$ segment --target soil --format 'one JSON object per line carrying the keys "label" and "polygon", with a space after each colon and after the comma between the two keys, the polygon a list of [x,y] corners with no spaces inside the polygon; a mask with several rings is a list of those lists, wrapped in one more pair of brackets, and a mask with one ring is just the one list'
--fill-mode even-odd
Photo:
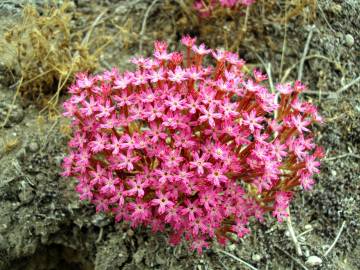
{"label": "soil", "polygon": [[[288,68],[294,67],[289,74],[288,80],[297,78],[299,65],[309,33],[313,31],[307,55],[311,57],[304,62],[302,80],[308,84],[311,91],[303,96],[318,105],[326,123],[317,129],[317,141],[326,149],[326,157],[323,162],[321,172],[317,177],[317,184],[312,191],[299,193],[290,208],[292,223],[304,255],[298,256],[285,223],[279,224],[274,221],[252,225],[252,234],[225,248],[227,252],[245,261],[258,269],[360,269],[360,81],[340,91],[360,75],[360,3],[356,0],[337,1],[319,0],[316,19],[312,22],[316,29],[292,19],[287,25],[287,40],[282,73],[280,69],[284,36],[284,25],[269,24],[264,31],[275,46],[270,46],[268,42],[253,43],[253,39],[245,40],[239,51],[249,64],[260,65],[254,49],[265,62],[271,62],[274,81],[278,81]],[[14,99],[15,91],[10,86],[12,79],[5,69],[0,68],[0,123],[6,122],[0,133],[0,269],[84,269],[88,270],[133,269],[248,269],[245,265],[222,253],[216,248],[206,250],[202,256],[189,252],[184,245],[173,248],[168,245],[164,236],[160,234],[153,234],[145,228],[132,229],[123,223],[116,224],[112,218],[96,213],[93,206],[79,202],[74,190],[75,180],[60,178],[60,163],[66,154],[66,143],[69,138],[66,131],[67,123],[59,117],[54,117],[19,98]],[[89,1],[76,1],[75,10],[81,14],[91,14],[95,19],[100,9],[116,10],[114,20],[123,21],[126,16],[133,18],[132,32],[127,36],[123,33],[119,41],[109,46],[101,58],[102,68],[115,65],[122,70],[129,67],[127,60],[134,54],[139,52],[139,38],[132,41],[131,37],[140,37],[145,54],[151,50],[152,38],[157,36],[158,29],[157,21],[160,17],[171,25],[174,19],[171,14],[164,16],[163,1],[159,1],[149,12],[146,30],[140,35],[143,19],[151,1],[138,1],[99,1],[89,9]],[[0,4],[1,25],[17,17],[25,1],[5,1]],[[176,44],[183,31],[172,29],[167,37],[171,44]],[[323,256],[340,233],[338,240],[327,256]],[[316,266],[311,265],[312,255],[322,262]],[[110,33],[116,33],[113,26],[105,25]],[[187,31],[198,32],[190,27]],[[205,41],[210,37],[200,36]],[[33,1],[40,5],[42,1]]]}

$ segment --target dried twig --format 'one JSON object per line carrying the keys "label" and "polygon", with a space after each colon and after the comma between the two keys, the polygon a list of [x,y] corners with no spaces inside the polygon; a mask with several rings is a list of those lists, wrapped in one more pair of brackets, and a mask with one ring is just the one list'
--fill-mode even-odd
{"label": "dried twig", "polygon": [[335,160],[347,157],[349,156],[352,157],[359,159],[360,159],[360,156],[353,153],[345,153],[347,154],[343,154],[338,156],[322,159],[325,161],[328,161]]}
{"label": "dried twig", "polygon": [[289,1],[285,1],[285,20],[284,29],[285,27],[284,36],[282,50],[281,59],[279,75],[280,76],[279,80],[281,78],[283,69],[284,60],[286,48],[287,40],[287,30],[288,26],[287,13],[287,2]]}
{"label": "dried twig", "polygon": [[360,76],[358,77],[346,85],[342,87],[342,88],[337,91],[336,92],[337,95],[341,94],[343,92],[349,88],[353,85],[359,82],[360,82]]}
{"label": "dried twig", "polygon": [[[309,55],[304,58],[304,60],[309,60],[315,58],[317,58],[325,60],[333,64],[339,69],[342,74],[342,76],[344,72],[342,66],[341,68],[341,64],[325,56],[317,54],[312,54],[314,55]],[[298,66],[299,66],[300,61],[297,61],[290,67],[286,70],[284,75],[281,79],[281,83],[285,82],[287,78],[290,74],[292,70]]]}
{"label": "dried twig", "polygon": [[320,11],[320,12],[329,28],[335,33],[337,32],[332,28],[332,27],[327,19],[325,14],[322,8],[321,9],[321,5],[317,2],[317,6]]}
{"label": "dried twig", "polygon": [[346,224],[346,223],[344,220],[339,231],[333,243],[332,244],[324,254],[324,257],[326,257],[334,247],[339,239],[342,232]]}
{"label": "dried twig", "polygon": [[100,243],[101,239],[102,241],[103,235],[103,229],[101,226],[100,231],[98,237],[95,242],[96,244]]}
{"label": "dried twig", "polygon": [[154,0],[150,5],[146,11],[144,17],[143,22],[142,20],[142,25],[141,30],[139,35],[140,37],[139,45],[139,49],[140,53],[142,51],[143,43],[143,37],[145,33],[146,29],[147,20],[151,10],[155,4],[156,4],[158,0]]}
{"label": "dried twig", "polygon": [[275,247],[281,251],[290,258],[296,263],[300,266],[305,270],[310,270],[300,261],[284,250],[279,247],[280,246],[275,245]]}
{"label": "dried twig", "polygon": [[[89,43],[90,37],[94,29],[98,24],[100,20],[107,11],[108,10],[105,10],[99,14],[90,27],[89,31],[86,34],[84,38],[81,43],[82,46],[83,44],[83,46],[88,43]],[[77,52],[78,54],[78,51]]]}
{"label": "dried twig", "polygon": [[275,89],[272,78],[272,74],[271,69],[272,69],[271,64],[269,61],[267,64],[265,62],[259,54],[254,51],[253,51],[256,56],[259,60],[263,66],[267,74],[269,82],[271,92],[274,93],[275,93]]}
{"label": "dried twig", "polygon": [[248,267],[249,269],[254,270],[259,270],[253,266],[245,261],[239,258],[232,254],[220,249],[217,250],[217,251],[223,254],[228,256],[237,261]]}
{"label": "dried twig", "polygon": [[23,77],[21,77],[20,81],[19,79],[19,83],[18,85],[14,96],[11,104],[9,109],[7,113],[4,121],[0,127],[0,128],[4,128],[6,125],[9,119],[10,115],[12,111],[17,97],[19,93],[19,91],[23,81]]}
{"label": "dried twig", "polygon": [[315,229],[311,228],[307,230],[306,230],[303,232],[299,234],[298,235],[297,237],[303,236],[304,235],[314,230]]}
{"label": "dried twig", "polygon": [[309,34],[306,41],[304,49],[301,60],[300,59],[300,64],[298,72],[298,80],[301,81],[303,74],[303,70],[305,59],[307,55],[309,48],[309,47],[313,33],[316,27],[314,25],[312,26],[311,26]]}
{"label": "dried twig", "polygon": [[288,207],[287,209],[288,217],[286,218],[288,230],[290,234],[292,240],[295,246],[296,251],[298,256],[302,256],[302,251],[300,245],[296,236],[295,233],[294,229],[293,229],[291,220],[290,211]]}

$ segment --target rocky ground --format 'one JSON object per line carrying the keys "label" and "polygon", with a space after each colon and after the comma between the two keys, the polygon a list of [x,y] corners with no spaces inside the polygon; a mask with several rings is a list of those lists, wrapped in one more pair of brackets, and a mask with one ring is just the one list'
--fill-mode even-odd
{"label": "rocky ground", "polygon": [[[326,155],[318,181],[313,191],[297,195],[291,207],[292,225],[297,235],[303,255],[297,254],[286,224],[279,224],[274,221],[252,226],[252,234],[225,249],[228,254],[222,253],[215,248],[207,251],[201,256],[190,253],[185,246],[169,247],[163,235],[150,233],[146,228],[133,230],[125,224],[115,224],[113,219],[96,213],[92,206],[79,202],[74,191],[74,180],[59,177],[61,160],[66,155],[67,123],[58,116],[51,116],[19,98],[14,99],[15,91],[9,85],[11,80],[5,71],[1,70],[0,111],[0,145],[0,269],[95,269],[99,270],[122,269],[247,269],[247,266],[233,258],[230,254],[247,262],[257,269],[360,269],[360,80],[349,86],[360,74],[359,62],[360,58],[360,4],[357,0],[337,1],[319,0],[314,27],[289,21],[287,32],[287,40],[282,73],[280,67],[284,36],[283,26],[270,25],[265,29],[278,47],[272,48],[266,43],[262,44],[262,51],[256,55],[248,42],[239,50],[248,63],[259,64],[258,56],[266,63],[271,61],[274,80],[281,78],[289,71],[288,79],[296,79],[310,31],[312,33],[302,71],[302,80],[308,84],[310,91],[303,96],[317,104],[326,121],[317,131],[318,143],[326,148]],[[124,1],[123,5],[107,1],[89,11],[84,3],[75,7],[81,12],[96,12],[103,7],[117,9],[121,17],[125,14],[141,18],[134,31],[140,32],[143,18],[149,6],[149,1],[136,1],[131,5]],[[122,68],[127,67],[124,61],[139,50],[138,44],[132,42],[127,48],[125,40],[112,46],[102,56],[103,67],[116,65]],[[160,0],[149,13],[147,30],[148,38],[143,38],[142,45],[146,50],[150,44],[152,31],[162,7]],[[22,6],[5,0],[0,6],[2,18],[15,16]],[[176,33],[168,38],[175,44],[181,33]],[[338,241],[326,255],[338,234]]]}

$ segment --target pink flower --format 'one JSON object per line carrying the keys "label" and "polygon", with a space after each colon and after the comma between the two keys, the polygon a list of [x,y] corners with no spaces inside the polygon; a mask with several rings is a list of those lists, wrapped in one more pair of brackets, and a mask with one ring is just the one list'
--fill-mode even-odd
{"label": "pink flower", "polygon": [[309,120],[304,120],[302,116],[298,115],[296,116],[292,116],[291,119],[292,124],[293,124],[300,133],[303,133],[303,131],[309,132],[310,130],[305,126],[307,126],[311,123],[310,122]]}
{"label": "pink flower", "polygon": [[163,141],[167,136],[167,135],[164,131],[163,127],[162,126],[158,126],[155,122],[151,122],[150,125],[150,130],[146,131],[146,134],[150,136],[151,138],[151,142],[154,143],[155,143],[162,139]]}
{"label": "pink flower", "polygon": [[125,192],[127,196],[132,196],[136,195],[137,197],[142,198],[143,197],[145,193],[144,189],[147,187],[148,187],[148,182],[141,177],[142,176],[137,175],[135,178],[129,179],[131,180],[127,183],[132,187]]}
{"label": "pink flower", "polygon": [[164,158],[164,162],[165,166],[172,168],[173,167],[179,167],[180,163],[184,160],[184,157],[181,156],[179,150],[172,150],[171,152],[170,150]]}
{"label": "pink flower", "polygon": [[302,187],[306,190],[311,190],[315,182],[310,173],[306,171],[300,171],[300,180],[299,178]]}
{"label": "pink flower", "polygon": [[161,67],[157,70],[151,70],[149,75],[148,76],[148,77],[152,83],[157,83],[157,82],[165,80],[166,73],[164,69],[164,68]]}
{"label": "pink flower", "polygon": [[187,217],[189,221],[194,221],[196,217],[201,215],[202,214],[202,210],[200,209],[196,203],[189,201],[191,200],[186,200],[185,205],[186,203],[186,207],[183,210],[182,208],[181,214],[187,216]]}
{"label": "pink flower", "polygon": [[105,105],[99,104],[96,110],[99,112],[96,115],[96,117],[100,118],[105,117],[103,118],[109,117],[112,112],[115,108],[110,104],[110,100],[106,100]]}
{"label": "pink flower", "polygon": [[262,117],[256,117],[256,110],[252,110],[250,113],[250,114],[246,112],[243,113],[243,123],[248,126],[251,132],[254,132],[256,128],[257,129],[262,129],[263,127],[260,123],[262,122],[264,118]]}
{"label": "pink flower", "polygon": [[94,153],[97,153],[103,151],[106,147],[108,140],[107,135],[103,134],[96,134],[95,136],[95,140],[90,142],[89,145],[91,149]]}
{"label": "pink flower", "polygon": [[134,168],[134,164],[132,163],[135,163],[141,159],[141,157],[137,156],[133,156],[132,152],[131,150],[127,150],[126,156],[121,153],[120,152],[118,156],[119,158],[119,167],[123,169],[125,169],[125,167],[128,171],[132,171]]}
{"label": "pink flower", "polygon": [[223,174],[225,173],[224,169],[223,169],[219,167],[215,167],[217,168],[212,168],[210,172],[207,176],[207,178],[211,183],[217,187],[221,185],[220,184],[224,182],[224,183],[229,179]]}
{"label": "pink flower", "polygon": [[[93,77],[81,72],[69,90],[70,98],[64,104],[64,116],[70,118],[73,135],[68,144],[71,152],[64,159],[62,176],[75,177],[77,181],[76,190],[81,200],[87,200],[95,206],[98,212],[111,212],[117,222],[124,220],[130,223],[132,227],[147,226],[154,232],[170,233],[170,242],[177,245],[183,238],[192,244],[192,248],[200,252],[209,246],[212,239],[216,238],[220,244],[226,244],[230,232],[240,237],[250,233],[249,222],[253,217],[262,222],[269,212],[281,222],[287,215],[287,209],[298,186],[302,186],[303,190],[311,189],[314,184],[313,175],[319,172],[320,160],[324,155],[324,151],[317,147],[311,129],[312,124],[322,121],[315,106],[307,102],[303,102],[298,94],[306,87],[300,83],[276,85],[281,94],[275,103],[275,95],[262,83],[267,77],[258,70],[246,74],[242,69],[245,62],[237,54],[222,50],[210,50],[203,45],[195,46],[195,39],[188,36],[181,39],[186,48],[184,56],[182,52],[168,52],[167,42],[155,42],[154,57],[136,57],[130,61],[137,66],[134,72],[126,71],[122,74],[115,68]],[[213,0],[209,6],[197,3],[203,13],[209,14],[221,5],[234,9],[253,1],[225,0]],[[216,61],[203,61],[206,55]],[[215,62],[215,66],[206,65],[202,62]]]}
{"label": "pink flower", "polygon": [[206,49],[205,44],[204,45],[203,43],[198,46],[194,45],[192,46],[192,50],[197,54],[201,56],[203,56],[207,54],[211,53],[212,50],[210,49]]}
{"label": "pink flower", "polygon": [[219,119],[223,116],[222,115],[221,113],[216,113],[215,110],[214,106],[209,106],[209,108],[204,107],[206,106],[202,106],[198,109],[200,110],[202,114],[199,118],[200,123],[207,121],[211,127],[215,127],[215,119]]}
{"label": "pink flower", "polygon": [[205,162],[208,160],[209,156],[208,154],[204,154],[200,157],[198,153],[196,152],[195,151],[193,161],[189,162],[191,168],[195,168],[197,169],[197,173],[200,175],[204,174],[204,169],[207,168],[209,169],[212,165],[210,162]]}
{"label": "pink flower", "polygon": [[237,219],[235,225],[232,225],[231,230],[236,233],[239,238],[241,238],[245,236],[245,235],[250,233],[250,230],[244,226],[247,225],[245,224],[247,223],[240,219]]}
{"label": "pink flower", "polygon": [[180,83],[186,80],[186,71],[184,70],[179,66],[177,66],[175,70],[176,71],[169,70],[168,72],[169,80],[176,83]]}
{"label": "pink flower", "polygon": [[276,90],[277,90],[282,94],[286,95],[290,95],[293,91],[293,89],[291,85],[292,84],[277,84],[276,86]]}
{"label": "pink flower", "polygon": [[169,193],[164,194],[158,191],[156,193],[157,198],[152,200],[151,203],[154,206],[158,206],[158,213],[161,214],[165,213],[170,208],[174,206],[174,204],[169,198]]}
{"label": "pink flower", "polygon": [[80,112],[86,116],[90,116],[94,114],[97,110],[97,102],[95,100],[94,96],[91,96],[89,100],[89,102],[85,101],[82,102],[83,108],[80,109]]}
{"label": "pink flower", "polygon": [[320,169],[316,168],[320,166],[320,162],[316,160],[316,157],[312,155],[310,155],[305,157],[305,165],[307,170],[311,175],[314,174],[319,173],[319,170]]}
{"label": "pink flower", "polygon": [[129,208],[132,210],[131,217],[134,222],[141,221],[145,221],[150,219],[151,215],[151,213],[149,209],[148,204],[143,202],[139,199],[137,199],[135,203],[129,203]]}
{"label": "pink flower", "polygon": [[196,41],[196,37],[192,38],[188,35],[184,36],[183,36],[181,40],[181,43],[187,47],[191,48],[195,43]]}
{"label": "pink flower", "polygon": [[169,108],[172,111],[181,110],[185,108],[184,105],[186,101],[180,97],[182,96],[178,94],[177,95],[168,97],[168,100],[165,101],[165,103]]}

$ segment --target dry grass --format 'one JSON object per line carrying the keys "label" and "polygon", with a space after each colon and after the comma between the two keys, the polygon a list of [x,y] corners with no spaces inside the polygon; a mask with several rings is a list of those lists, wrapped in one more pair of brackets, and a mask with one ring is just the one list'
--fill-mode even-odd
{"label": "dry grass", "polygon": [[[166,14],[170,14],[176,29],[170,29],[178,34],[187,33],[192,33],[198,36],[211,47],[223,46],[228,49],[233,50],[237,50],[243,43],[255,41],[258,42],[266,42],[269,47],[274,46],[271,42],[270,34],[266,33],[266,27],[270,25],[285,25],[290,21],[296,21],[300,24],[306,24],[310,23],[315,19],[317,7],[317,0],[259,0],[254,4],[247,8],[242,7],[234,10],[219,8],[215,9],[210,17],[206,18],[200,18],[192,7],[193,0],[177,0],[175,1],[167,1],[160,7],[159,16],[157,16],[155,24],[162,24],[166,19]],[[155,36],[169,36],[172,32],[163,31],[162,33],[154,33]],[[166,29],[165,23],[161,29]],[[153,28],[159,29],[157,26]]]}
{"label": "dry grass", "polygon": [[[95,50],[96,44],[105,43],[109,40],[106,36],[96,36],[96,43],[87,35],[83,39],[84,33],[75,29],[74,19],[75,15],[74,8],[70,2],[65,1],[61,6],[45,7],[40,10],[31,5],[24,7],[20,21],[13,25],[7,30],[1,43],[1,49],[7,53],[11,53],[15,55],[17,70],[15,71],[21,79],[20,92],[21,96],[29,98],[42,106],[56,105],[59,97],[59,93],[64,89],[73,78],[75,73],[81,71],[94,71],[98,65],[98,55],[102,48]],[[89,33],[93,30],[89,28]]]}

